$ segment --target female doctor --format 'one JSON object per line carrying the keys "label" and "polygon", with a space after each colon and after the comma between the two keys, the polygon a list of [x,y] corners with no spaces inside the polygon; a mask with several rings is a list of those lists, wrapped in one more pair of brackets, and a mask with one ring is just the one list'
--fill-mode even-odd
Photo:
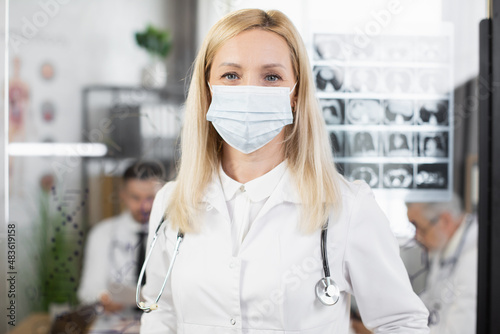
{"label": "female doctor", "polygon": [[[355,294],[364,324],[377,333],[428,333],[426,308],[412,291],[405,269],[399,257],[397,244],[389,228],[389,223],[377,205],[369,187],[363,182],[348,183],[335,170],[328,138],[315,96],[310,66],[303,42],[290,20],[282,12],[248,9],[231,13],[220,20],[209,32],[196,59],[186,105],[185,122],[182,134],[182,156],[177,181],[169,183],[157,194],[151,215],[149,245],[160,221],[165,218],[146,267],[146,284],[142,290],[143,306],[153,305],[141,318],[141,334],[164,333],[301,333],[305,334],[348,333],[349,323],[350,295]],[[161,297],[156,301],[172,259],[177,255]],[[321,239],[322,231],[327,227],[327,239]],[[328,274],[321,258],[327,259]]]}

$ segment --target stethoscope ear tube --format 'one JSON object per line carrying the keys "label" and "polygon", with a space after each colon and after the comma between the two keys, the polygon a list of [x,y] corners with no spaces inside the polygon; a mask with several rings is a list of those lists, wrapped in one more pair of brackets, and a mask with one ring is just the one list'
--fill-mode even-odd
{"label": "stethoscope ear tube", "polygon": [[323,266],[324,273],[325,277],[330,277],[330,272],[329,268],[327,252],[326,245],[327,235],[328,223],[327,221],[327,225],[322,229],[321,234],[321,251]]}
{"label": "stethoscope ear tube", "polygon": [[147,313],[158,308],[158,302],[162,295],[167,281],[171,274],[178,252],[179,246],[183,239],[184,235],[181,231],[178,232],[177,237],[176,243],[173,255],[166,275],[164,280],[160,291],[153,304],[146,306],[145,302],[140,301],[141,284],[145,271],[148,262],[154,248],[155,244],[157,240],[159,230],[165,220],[163,216],[155,232],[151,245],[144,263],[141,269],[138,279],[136,291],[136,303],[137,307]]}
{"label": "stethoscope ear tube", "polygon": [[316,295],[320,302],[327,306],[335,305],[338,301],[340,296],[340,292],[338,287],[334,281],[330,276],[330,272],[329,268],[326,243],[327,245],[327,241],[328,219],[325,225],[321,232],[321,252],[323,264],[324,277],[317,283],[315,287],[315,291]]}

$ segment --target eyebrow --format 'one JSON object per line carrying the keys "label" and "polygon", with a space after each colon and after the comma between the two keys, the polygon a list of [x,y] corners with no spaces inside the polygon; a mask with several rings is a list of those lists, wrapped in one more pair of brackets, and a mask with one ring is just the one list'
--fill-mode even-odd
{"label": "eyebrow", "polygon": [[284,65],[279,63],[270,63],[272,64],[267,64],[262,66],[262,68],[266,68],[281,67],[285,69],[286,69]]}
{"label": "eyebrow", "polygon": [[[261,67],[266,69],[268,68],[279,67],[286,69],[286,68],[283,64],[277,63],[269,63],[271,64],[266,64]],[[219,67],[225,67],[223,66],[232,67],[241,68],[243,67],[239,64],[230,62],[225,62],[221,64],[220,63]]]}
{"label": "eyebrow", "polygon": [[234,67],[241,68],[241,65],[237,64],[238,63],[225,62],[221,64],[220,63],[219,67],[227,66],[228,67]]}

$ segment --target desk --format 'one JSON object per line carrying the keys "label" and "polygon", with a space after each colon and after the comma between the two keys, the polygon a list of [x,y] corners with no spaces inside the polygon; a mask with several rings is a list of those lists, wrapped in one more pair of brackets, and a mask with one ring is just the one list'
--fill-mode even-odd
{"label": "desk", "polygon": [[[127,312],[110,315],[99,315],[95,321],[93,321],[89,328],[80,334],[114,334],[118,333],[123,334],[139,334],[140,328],[140,314],[136,312],[128,312]],[[32,313],[17,325],[8,331],[8,334],[50,334],[51,325],[51,319],[49,313]]]}
{"label": "desk", "polygon": [[89,329],[87,333],[90,334],[103,334],[107,333],[132,334],[139,334],[140,330],[140,318],[141,314],[136,311],[124,311],[120,313],[110,314],[100,314],[97,318],[92,324]]}
{"label": "desk", "polygon": [[7,332],[10,334],[49,334],[50,330],[51,322],[50,315],[47,313],[32,313],[17,325]]}

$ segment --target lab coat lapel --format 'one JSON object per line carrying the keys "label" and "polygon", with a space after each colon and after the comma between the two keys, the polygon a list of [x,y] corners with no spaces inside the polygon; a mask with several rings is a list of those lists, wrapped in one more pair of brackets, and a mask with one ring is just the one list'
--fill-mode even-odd
{"label": "lab coat lapel", "polygon": [[203,198],[203,201],[206,205],[206,210],[207,212],[213,209],[217,210],[226,220],[229,224],[230,220],[229,215],[221,183],[218,175],[213,175],[212,182],[208,185]]}
{"label": "lab coat lapel", "polygon": [[283,175],[280,181],[258,214],[254,221],[254,223],[256,222],[267,213],[274,207],[284,202],[301,203],[299,195],[291,177],[289,169],[287,169]]}

